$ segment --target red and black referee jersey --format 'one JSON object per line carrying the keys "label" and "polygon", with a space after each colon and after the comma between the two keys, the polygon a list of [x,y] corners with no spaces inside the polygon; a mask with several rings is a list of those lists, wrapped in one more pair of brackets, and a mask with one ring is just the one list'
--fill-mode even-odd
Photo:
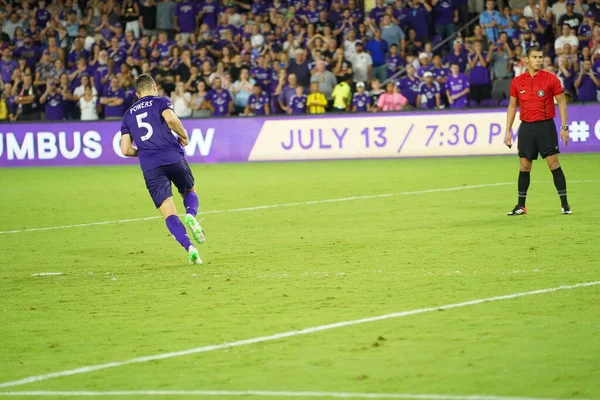
{"label": "red and black referee jersey", "polygon": [[526,122],[533,122],[553,119],[556,114],[555,110],[554,97],[563,93],[564,91],[559,79],[553,74],[544,70],[540,70],[533,76],[527,71],[512,80],[510,88],[510,96],[517,97],[520,109],[520,120]]}

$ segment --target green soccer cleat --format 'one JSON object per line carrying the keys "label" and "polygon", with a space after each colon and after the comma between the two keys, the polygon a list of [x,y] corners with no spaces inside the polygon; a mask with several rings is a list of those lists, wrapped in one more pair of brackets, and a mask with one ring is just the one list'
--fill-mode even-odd
{"label": "green soccer cleat", "polygon": [[198,250],[193,246],[190,246],[188,250],[189,258],[189,263],[192,264],[202,264],[202,260],[200,258]]}
{"label": "green soccer cleat", "polygon": [[186,214],[184,219],[185,223],[189,228],[192,232],[195,241],[201,244],[205,242],[206,238],[205,234],[202,228],[195,217],[190,214]]}

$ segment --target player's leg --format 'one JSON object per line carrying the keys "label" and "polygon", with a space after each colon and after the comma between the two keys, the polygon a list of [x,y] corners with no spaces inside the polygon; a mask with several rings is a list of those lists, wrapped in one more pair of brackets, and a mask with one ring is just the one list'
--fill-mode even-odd
{"label": "player's leg", "polygon": [[525,204],[526,202],[527,193],[530,183],[530,174],[532,167],[532,161],[537,158],[538,151],[536,142],[530,124],[522,123],[519,129],[518,136],[518,151],[520,160],[520,164],[518,180],[518,203],[507,215],[511,216],[524,215],[527,213]]}
{"label": "player's leg", "polygon": [[547,164],[553,176],[554,183],[561,202],[561,210],[563,214],[571,214],[571,210],[567,198],[567,188],[565,175],[559,162],[559,150],[558,135],[554,121],[548,121],[543,132],[539,135],[538,144],[542,158],[546,159]]}
{"label": "player's leg", "polygon": [[172,195],[163,201],[159,207],[159,209],[171,234],[181,245],[188,252],[190,263],[195,263],[200,264],[202,263],[197,250],[192,244],[185,227],[179,218]]}
{"label": "player's leg", "polygon": [[199,200],[196,192],[194,178],[189,165],[186,160],[182,160],[182,161],[169,167],[170,169],[170,178],[177,188],[183,198],[183,202],[186,209],[186,214],[184,219],[185,223],[191,230],[194,238],[198,243],[205,243],[206,237],[203,229],[196,218],[199,206]]}
{"label": "player's leg", "polygon": [[198,253],[187,234],[185,227],[177,215],[177,211],[172,197],[171,186],[171,182],[168,177],[164,167],[159,167],[152,170],[144,172],[144,177],[146,184],[148,190],[156,207],[160,211],[171,234],[175,239],[188,252],[191,262],[201,263]]}

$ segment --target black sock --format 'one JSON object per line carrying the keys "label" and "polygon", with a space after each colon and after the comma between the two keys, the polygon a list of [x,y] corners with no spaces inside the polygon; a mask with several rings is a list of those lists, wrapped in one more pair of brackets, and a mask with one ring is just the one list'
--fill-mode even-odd
{"label": "black sock", "polygon": [[566,179],[561,167],[558,168],[552,171],[554,183],[561,201],[562,206],[568,205],[567,196]]}
{"label": "black sock", "polygon": [[530,184],[530,171],[520,171],[518,181],[518,206],[525,207],[527,192],[528,188]]}

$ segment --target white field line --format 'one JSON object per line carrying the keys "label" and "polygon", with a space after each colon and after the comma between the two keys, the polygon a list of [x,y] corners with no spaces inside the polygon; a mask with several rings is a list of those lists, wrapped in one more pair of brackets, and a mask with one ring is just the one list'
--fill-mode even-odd
{"label": "white field line", "polygon": [[339,328],[418,314],[441,310],[445,310],[490,302],[512,299],[527,296],[598,285],[600,281],[589,282],[511,294],[474,300],[458,303],[393,313],[360,319],[340,322],[297,330],[285,332],[267,336],[258,337],[227,343],[216,344],[188,349],[179,351],[134,358],[127,360],[89,366],[29,377],[14,381],[0,383],[0,388],[13,387],[60,377],[69,376],[128,365],[189,355],[237,347],[319,332]]}
{"label": "white field line", "polygon": [[249,396],[272,397],[304,397],[327,398],[352,398],[375,399],[405,399],[428,400],[554,400],[547,398],[517,397],[509,397],[490,395],[465,395],[431,394],[387,393],[358,393],[336,392],[311,392],[289,391],[267,391],[257,390],[235,391],[191,390],[138,390],[134,391],[34,391],[12,392],[0,392],[0,396],[55,396],[78,397],[107,396]]}
{"label": "white field line", "polygon": [[32,276],[54,276],[63,275],[63,273],[61,272],[44,272],[40,273],[36,273],[30,275]]}
{"label": "white field line", "polygon": [[[216,210],[201,212],[197,215],[202,215],[226,213],[251,211],[307,205],[311,205],[340,202],[381,198],[396,196],[412,195],[453,191],[511,185],[516,182],[501,182],[498,183],[475,185],[415,191],[359,196],[309,201],[278,204],[259,206],[241,208],[222,210]],[[77,224],[69,225],[32,228],[18,230],[0,231],[0,235],[54,230],[75,228],[134,222],[138,222],[163,218],[160,216],[126,219]],[[570,181],[567,183],[588,183],[599,182],[596,180],[580,180],[576,181]]]}
{"label": "white field line", "polygon": [[[461,190],[490,187],[514,184],[514,182],[502,182],[500,183],[486,184],[435,189],[407,192],[370,195],[318,200],[278,204],[250,207],[222,210],[207,211],[197,213],[201,215],[253,211],[278,208],[320,204],[350,201],[380,198],[405,195],[411,195]],[[126,219],[78,224],[24,229],[18,230],[0,231],[0,235],[32,232],[65,229],[122,223],[137,222],[163,218],[160,216],[153,216],[151,217]]]}

